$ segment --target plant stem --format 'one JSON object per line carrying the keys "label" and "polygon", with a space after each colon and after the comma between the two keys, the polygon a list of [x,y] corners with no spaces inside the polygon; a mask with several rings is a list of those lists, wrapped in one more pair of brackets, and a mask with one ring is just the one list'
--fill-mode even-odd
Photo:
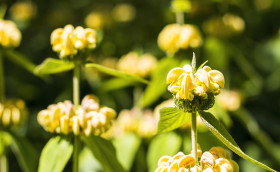
{"label": "plant stem", "polygon": [[8,172],[8,163],[7,158],[5,154],[4,154],[0,156],[0,172]]}
{"label": "plant stem", "polygon": [[[75,65],[73,77],[73,100],[75,108],[80,104],[80,65],[79,63],[75,63]],[[73,172],[78,172],[79,170],[79,159],[78,161],[79,153],[79,145],[80,139],[79,141],[79,136],[74,136],[74,144],[73,161]]]}
{"label": "plant stem", "polygon": [[176,23],[183,25],[184,23],[184,12],[177,12],[176,15]]}
{"label": "plant stem", "polygon": [[3,54],[1,49],[0,52],[1,50],[0,55],[0,103],[3,103],[5,100],[5,89],[4,74],[4,69],[3,58]]}
{"label": "plant stem", "polygon": [[191,131],[192,147],[192,152],[194,159],[195,157],[195,161],[197,164],[197,127],[196,116],[196,112],[193,112],[192,115],[192,122]]}

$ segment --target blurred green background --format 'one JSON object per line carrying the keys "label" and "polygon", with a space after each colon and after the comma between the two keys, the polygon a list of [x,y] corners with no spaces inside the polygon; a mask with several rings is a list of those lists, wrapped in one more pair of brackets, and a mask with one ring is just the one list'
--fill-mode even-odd
{"label": "blurred green background", "polygon": [[[185,16],[185,23],[195,25],[200,29],[203,39],[203,44],[200,48],[181,50],[175,55],[179,58],[191,60],[192,52],[196,53],[198,64],[208,60],[208,65],[223,72],[226,80],[226,88],[240,92],[242,96],[242,108],[251,115],[269,139],[267,143],[271,149],[272,155],[266,151],[261,143],[247,129],[236,114],[241,111],[229,112],[232,122],[229,130],[239,145],[246,153],[276,169],[280,169],[280,133],[280,19],[280,0],[192,0],[192,9]],[[5,18],[16,22],[22,33],[22,41],[16,51],[21,53],[38,66],[45,58],[50,57],[58,58],[57,54],[53,52],[50,42],[50,34],[55,28],[63,27],[67,24],[86,26],[85,19],[92,12],[99,14],[101,24],[90,23],[98,28],[102,40],[92,54],[94,59],[101,59],[111,57],[119,58],[130,51],[149,52],[159,59],[165,57],[165,53],[158,48],[157,41],[158,35],[165,25],[177,22],[174,14],[170,9],[170,0],[53,0],[38,0],[28,1],[2,0],[1,4],[7,4],[7,11]],[[28,72],[9,60],[5,60],[4,67],[6,86],[6,98],[19,98],[25,100],[29,111],[29,119],[21,133],[29,139],[39,153],[51,135],[44,131],[37,121],[36,117],[38,112],[50,104],[72,98],[72,73],[68,72],[51,76],[44,80]],[[83,75],[81,89],[81,97],[90,93],[98,95],[103,105],[107,105],[119,111],[125,108],[130,110],[133,105],[133,87],[104,92],[100,91],[100,85],[110,77],[93,73],[91,77],[96,77],[93,82],[89,79],[91,75]],[[14,4],[19,2],[32,2],[36,10],[32,18],[28,19],[16,19],[11,9]],[[223,17],[227,14],[232,14],[241,18],[244,23],[244,28],[238,31],[229,29],[219,22],[223,22]],[[242,171],[261,171],[263,170],[237,157],[233,157],[239,164]],[[10,157],[10,171],[20,171],[19,167],[11,153]],[[171,96],[167,93],[151,106],[153,108],[162,101]],[[125,4],[127,8],[116,9]],[[142,89],[146,87],[141,84]]]}

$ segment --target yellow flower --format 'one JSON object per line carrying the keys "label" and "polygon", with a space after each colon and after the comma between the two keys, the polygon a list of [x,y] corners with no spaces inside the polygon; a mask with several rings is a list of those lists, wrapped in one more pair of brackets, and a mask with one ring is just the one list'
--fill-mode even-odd
{"label": "yellow flower", "polygon": [[16,2],[11,6],[10,11],[11,17],[15,20],[24,21],[29,20],[36,15],[36,6],[30,2]]}
{"label": "yellow flower", "polygon": [[93,12],[91,13],[86,17],[85,22],[88,27],[95,29],[102,29],[105,23],[105,18],[102,13]]}
{"label": "yellow flower", "polygon": [[21,39],[21,34],[19,30],[16,26],[14,22],[7,20],[1,20],[0,18],[0,45],[4,47],[15,47],[19,46]]}

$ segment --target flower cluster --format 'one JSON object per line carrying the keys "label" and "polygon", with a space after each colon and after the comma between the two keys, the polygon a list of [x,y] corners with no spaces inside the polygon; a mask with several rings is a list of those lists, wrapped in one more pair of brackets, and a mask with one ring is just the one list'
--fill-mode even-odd
{"label": "flower cluster", "polygon": [[96,31],[90,28],[88,28],[84,29],[83,27],[79,26],[75,28],[71,25],[67,25],[63,28],[59,28],[53,31],[51,35],[51,41],[52,47],[55,52],[59,53],[60,58],[65,59],[63,58],[71,59],[74,57],[73,56],[77,55],[79,51],[84,51],[88,50],[93,49],[96,47],[97,41],[97,35]]}
{"label": "flower cluster", "polygon": [[59,133],[68,134],[72,132],[76,135],[84,135],[89,136],[90,134],[99,135],[103,133],[108,130],[112,123],[112,122],[116,115],[116,113],[113,109],[106,107],[100,107],[98,98],[93,95],[86,95],[82,101],[81,105],[76,110],[73,104],[69,101],[62,102],[48,106],[48,109],[40,111],[37,117],[39,124],[43,126],[45,130],[52,133],[54,132]]}
{"label": "flower cluster", "polygon": [[122,71],[130,74],[142,77],[145,77],[149,75],[157,65],[157,61],[155,57],[150,54],[144,54],[140,56],[136,53],[135,52],[131,52],[127,54],[123,56],[122,56],[117,65],[117,68]]}
{"label": "flower cluster", "polygon": [[21,34],[15,23],[11,21],[7,20],[1,20],[0,18],[0,45],[7,48],[11,47],[15,47],[19,46],[21,39]]}
{"label": "flower cluster", "polygon": [[229,155],[223,148],[219,147],[212,147],[210,150],[205,152],[201,155],[202,152],[199,148],[198,152],[198,156],[200,160],[198,163],[195,162],[195,158],[190,154],[186,155],[184,153],[180,152],[173,156],[174,157],[168,156],[164,156],[159,159],[158,164],[158,168],[154,171],[157,172],[169,171],[176,172],[229,172],[237,172],[239,171],[239,167],[237,163],[233,160],[231,159]]}
{"label": "flower cluster", "polygon": [[125,133],[132,132],[136,133],[140,136],[144,138],[148,138],[151,137],[156,134],[158,118],[156,118],[151,110],[140,111],[142,110],[135,108],[131,110],[122,110],[119,115],[112,128],[113,129],[111,135],[116,136],[118,136]]}
{"label": "flower cluster", "polygon": [[20,126],[26,120],[27,116],[27,112],[24,101],[20,100],[8,100],[1,104],[0,102],[0,128],[13,127]]}
{"label": "flower cluster", "polygon": [[178,67],[173,69],[168,73],[167,78],[167,84],[170,84],[168,88],[169,91],[174,94],[175,100],[175,104],[181,109],[185,111],[192,112],[199,110],[204,110],[208,109],[214,105],[214,96],[220,94],[220,88],[224,88],[224,76],[220,71],[216,70],[212,70],[209,66],[205,66],[201,68],[196,71],[188,64],[182,68]]}
{"label": "flower cluster", "polygon": [[166,26],[165,27],[161,32],[158,37],[158,44],[160,48],[168,53],[174,54],[176,52],[181,48],[181,49],[185,49],[189,47],[195,48],[200,46],[202,44],[202,40],[201,35],[199,31],[196,26],[191,25],[187,24],[183,25],[175,24],[171,24]]}

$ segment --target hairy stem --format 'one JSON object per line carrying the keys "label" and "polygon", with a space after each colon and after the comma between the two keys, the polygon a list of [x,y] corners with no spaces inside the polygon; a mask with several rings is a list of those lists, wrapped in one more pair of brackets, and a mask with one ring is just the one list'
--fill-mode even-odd
{"label": "hairy stem", "polygon": [[184,12],[177,12],[176,15],[176,23],[179,24],[183,25],[184,23]]}
{"label": "hairy stem", "polygon": [[[73,77],[73,100],[75,108],[80,104],[80,65],[77,63],[75,63],[75,65]],[[78,159],[79,155],[79,150],[80,140],[79,136],[74,136],[74,144],[73,161],[73,172],[78,172],[79,170],[79,163]]]}
{"label": "hairy stem", "polygon": [[3,54],[4,53],[0,52],[0,103],[3,103],[5,100],[5,89],[4,74],[4,69],[3,58]]}
{"label": "hairy stem", "polygon": [[196,116],[196,112],[192,112],[192,122],[191,131],[192,147],[192,152],[194,159],[195,157],[195,161],[197,164],[197,127]]}

